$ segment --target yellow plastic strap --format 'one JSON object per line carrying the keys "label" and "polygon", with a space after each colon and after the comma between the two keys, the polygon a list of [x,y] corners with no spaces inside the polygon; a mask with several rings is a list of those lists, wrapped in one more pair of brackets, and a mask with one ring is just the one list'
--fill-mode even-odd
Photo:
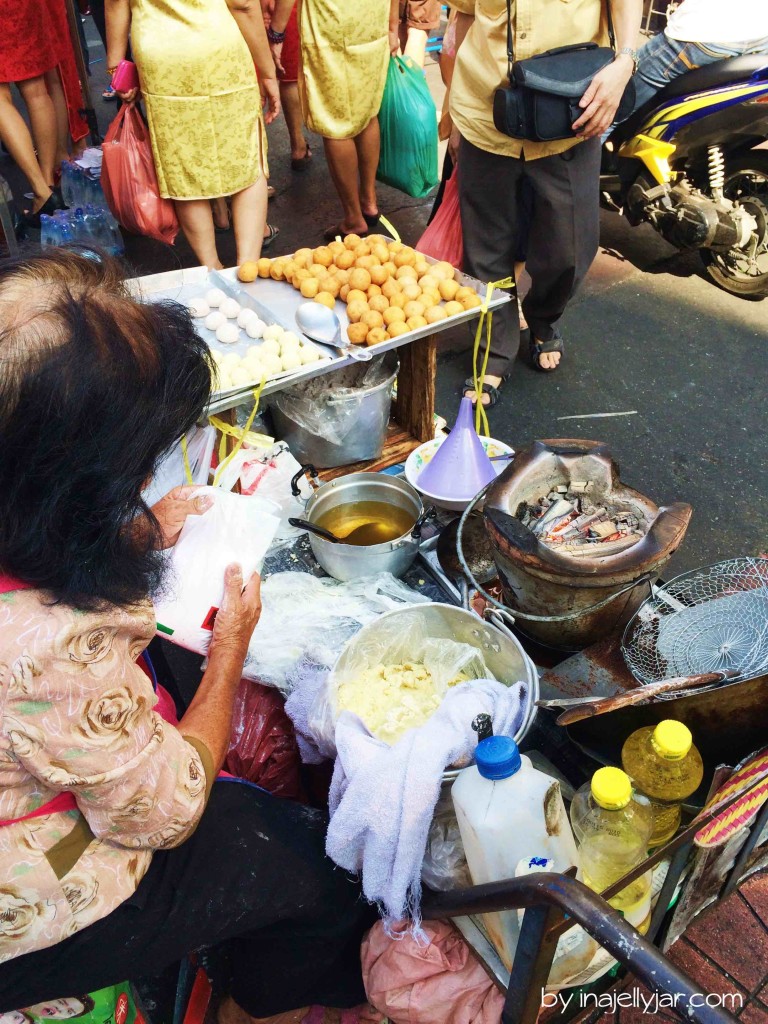
{"label": "yellow plastic strap", "polygon": [[397,230],[388,219],[381,215],[379,217],[379,221],[393,239],[398,242],[401,242],[401,238]]}
{"label": "yellow plastic strap", "polygon": [[[514,288],[514,280],[512,276],[498,281],[488,283],[475,335],[473,353],[473,382],[475,393],[477,397],[475,419],[476,432],[481,436],[490,437],[489,424],[485,407],[482,402],[482,390],[490,354],[492,319],[492,312],[489,307],[493,292],[496,288]],[[482,366],[478,373],[478,366],[481,340],[484,326],[486,335]]]}
{"label": "yellow plastic strap", "polygon": [[[265,446],[271,446],[273,439],[261,434],[250,434],[250,430],[259,407],[260,397],[266,381],[266,373],[254,394],[254,407],[244,427],[240,428],[224,422],[217,417],[209,417],[209,423],[222,432],[222,441],[219,448],[220,456],[220,464],[214,476],[213,487],[218,486],[223,472],[242,447],[248,437],[248,443],[261,446],[262,442],[266,442]],[[231,453],[222,460],[222,452],[226,451],[226,436],[236,437],[237,441]]]}
{"label": "yellow plastic strap", "polygon": [[181,446],[183,457],[183,463],[187,484],[193,485],[194,483],[188,452],[188,446],[186,434],[181,437]]}

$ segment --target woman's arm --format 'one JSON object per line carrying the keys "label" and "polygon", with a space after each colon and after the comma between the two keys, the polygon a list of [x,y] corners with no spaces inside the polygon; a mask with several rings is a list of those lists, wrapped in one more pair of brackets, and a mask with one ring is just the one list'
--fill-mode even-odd
{"label": "woman's arm", "polygon": [[131,21],[130,0],[106,0],[105,11],[107,34],[107,51],[106,60],[108,69],[116,68],[119,63],[126,58],[129,38]]}
{"label": "woman's arm", "polygon": [[264,26],[263,13],[259,0],[227,0],[227,4],[248,46],[259,76],[259,82],[263,98],[269,106],[264,118],[265,124],[270,124],[280,114],[280,98],[275,66]]}

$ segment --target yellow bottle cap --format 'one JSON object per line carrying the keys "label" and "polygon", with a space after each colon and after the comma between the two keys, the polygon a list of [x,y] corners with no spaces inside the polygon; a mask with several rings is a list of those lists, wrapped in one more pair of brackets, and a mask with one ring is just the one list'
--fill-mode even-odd
{"label": "yellow bottle cap", "polygon": [[602,808],[614,810],[620,809],[628,804],[632,797],[632,788],[629,776],[620,769],[612,767],[604,767],[594,773],[591,784],[591,792],[594,799]]}
{"label": "yellow bottle cap", "polygon": [[664,720],[657,725],[652,735],[652,744],[655,751],[662,757],[669,760],[682,760],[689,752],[692,745],[692,735],[687,726],[677,720]]}

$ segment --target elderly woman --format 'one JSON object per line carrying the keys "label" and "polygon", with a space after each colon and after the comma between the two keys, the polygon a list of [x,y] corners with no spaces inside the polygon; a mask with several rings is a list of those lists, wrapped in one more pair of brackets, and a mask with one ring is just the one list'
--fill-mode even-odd
{"label": "elderly woman", "polygon": [[0,266],[0,1014],[158,971],[197,947],[229,944],[233,968],[232,993],[222,1009],[220,1021],[301,1021],[312,1003],[348,1008],[364,1000],[358,946],[370,913],[351,880],[324,857],[324,816],[237,781],[214,782],[227,750],[233,701],[249,639],[260,615],[259,579],[244,582],[238,566],[227,569],[224,600],[215,622],[209,662],[197,693],[177,728],[160,718],[143,653],[156,629],[148,594],[161,582],[162,548],[175,542],[187,514],[200,513],[204,503],[191,489],[181,489],[148,510],[141,491],[163,454],[201,415],[210,391],[213,364],[185,309],[177,304],[143,304],[128,296],[117,270],[59,249],[34,259]]}

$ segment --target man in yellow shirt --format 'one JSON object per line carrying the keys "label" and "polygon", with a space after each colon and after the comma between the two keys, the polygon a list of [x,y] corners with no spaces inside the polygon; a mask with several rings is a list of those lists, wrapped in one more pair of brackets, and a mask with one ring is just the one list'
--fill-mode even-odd
{"label": "man in yellow shirt", "polygon": [[[534,197],[526,264],[533,283],[522,307],[531,330],[531,356],[536,367],[547,372],[557,368],[564,350],[557,324],[593,261],[598,247],[600,135],[609,127],[637,60],[634,48],[640,26],[643,0],[611,0],[617,52],[613,63],[596,75],[581,101],[583,112],[574,125],[575,138],[543,143],[512,138],[497,131],[493,119],[494,90],[508,83],[507,36],[508,0],[450,0],[458,11],[456,64],[451,85],[450,110],[454,128],[451,147],[457,158],[464,246],[464,271],[482,280],[499,280],[512,276],[519,221],[519,191],[524,180]],[[522,60],[554,48],[591,41],[607,45],[607,0],[510,0],[515,60]],[[520,332],[517,306],[513,301],[494,315],[494,328],[483,403],[492,405],[498,397],[498,389],[518,352]],[[465,393],[476,400],[470,381]]]}

